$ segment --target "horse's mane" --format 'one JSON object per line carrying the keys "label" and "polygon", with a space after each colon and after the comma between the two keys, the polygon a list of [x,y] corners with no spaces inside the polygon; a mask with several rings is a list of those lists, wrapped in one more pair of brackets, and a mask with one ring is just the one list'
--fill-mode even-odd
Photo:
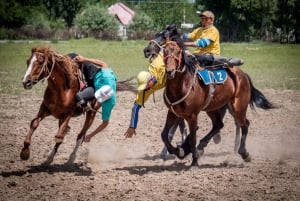
{"label": "horse's mane", "polygon": [[74,63],[68,56],[65,56],[60,54],[55,50],[49,46],[38,46],[32,48],[32,54],[36,52],[41,53],[42,53],[46,62],[49,63],[53,64],[53,62],[56,62],[60,64],[60,65],[63,69],[62,70],[64,71],[69,83],[71,84],[71,83],[77,79],[78,71],[78,66],[75,61]]}

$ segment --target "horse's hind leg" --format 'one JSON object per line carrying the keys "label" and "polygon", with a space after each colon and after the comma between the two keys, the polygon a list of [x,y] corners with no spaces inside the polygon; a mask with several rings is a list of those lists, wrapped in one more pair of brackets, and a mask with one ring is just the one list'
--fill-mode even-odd
{"label": "horse's hind leg", "polygon": [[238,153],[240,154],[245,162],[249,162],[251,161],[251,157],[247,150],[246,149],[246,140],[248,132],[248,128],[250,123],[248,119],[246,119],[246,124],[242,126],[241,125],[242,134],[241,141]]}
{"label": "horse's hind leg", "polygon": [[96,112],[90,111],[88,111],[86,115],[85,121],[83,127],[80,132],[77,136],[76,144],[72,152],[69,157],[68,161],[65,163],[70,164],[74,163],[74,162],[76,158],[76,154],[79,148],[82,143],[86,133],[88,129],[89,129],[93,122],[96,114]]}
{"label": "horse's hind leg", "polygon": [[238,152],[240,145],[241,128],[239,124],[235,118],[233,113],[233,109],[231,104],[227,104],[229,113],[231,114],[234,119],[234,121],[236,128],[236,132],[234,144],[234,152],[237,153],[238,153]]}
{"label": "horse's hind leg", "polygon": [[51,164],[53,161],[55,154],[56,154],[59,147],[62,143],[63,142],[58,142],[60,143],[56,143],[52,151],[45,162],[42,164],[46,166]]}

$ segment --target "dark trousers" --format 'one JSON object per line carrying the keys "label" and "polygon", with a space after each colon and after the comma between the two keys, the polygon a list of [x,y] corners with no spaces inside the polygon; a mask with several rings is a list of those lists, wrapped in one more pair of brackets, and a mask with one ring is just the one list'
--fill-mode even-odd
{"label": "dark trousers", "polygon": [[94,95],[95,91],[93,87],[87,87],[77,93],[76,96],[76,101],[78,102],[84,99],[85,100],[87,101],[94,98]]}

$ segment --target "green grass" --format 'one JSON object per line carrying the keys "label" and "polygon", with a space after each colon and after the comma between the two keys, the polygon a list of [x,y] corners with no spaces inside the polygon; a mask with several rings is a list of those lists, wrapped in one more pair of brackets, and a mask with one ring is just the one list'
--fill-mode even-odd
{"label": "green grass", "polygon": [[[62,54],[66,54],[70,52],[75,52],[87,57],[98,58],[107,62],[114,70],[120,80],[134,76],[140,71],[148,68],[148,60],[143,57],[143,48],[147,45],[148,41],[138,40],[140,41],[104,41],[92,39],[82,39],[80,40],[60,41],[53,43],[42,41],[19,42],[15,41],[6,43],[0,43],[0,93],[15,94],[19,94],[24,92],[21,82],[26,69],[26,61],[29,57],[31,53],[31,47],[39,45],[49,45]],[[245,63],[241,68],[250,75],[256,87],[260,89],[266,88],[283,89],[300,89],[300,45],[254,42],[252,43],[221,43],[222,56],[237,57],[244,59]],[[40,93],[45,85],[38,84],[31,93]]]}

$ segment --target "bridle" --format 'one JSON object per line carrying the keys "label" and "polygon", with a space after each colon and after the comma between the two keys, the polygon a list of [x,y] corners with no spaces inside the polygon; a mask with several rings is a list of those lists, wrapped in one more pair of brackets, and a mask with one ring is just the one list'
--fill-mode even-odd
{"label": "bridle", "polygon": [[166,44],[161,45],[154,39],[153,39],[149,41],[150,44],[153,43],[160,48],[160,50],[164,49],[164,48]]}
{"label": "bridle", "polygon": [[[180,73],[184,73],[186,70],[186,65],[184,65],[182,69],[179,69],[181,65],[182,61],[183,50],[181,49],[175,41],[168,41],[167,40],[166,45],[170,44],[174,46],[175,48],[179,50],[180,48],[179,55],[180,56],[176,56],[174,53],[167,49],[167,50],[169,54],[164,57],[165,64],[168,59],[172,59],[172,61],[175,65],[176,66],[174,71],[175,71],[174,73],[178,72]],[[179,117],[174,108],[174,106],[182,102],[187,98],[191,91],[196,81],[197,70],[195,70],[194,74],[187,92],[183,97],[176,101],[172,102],[171,102],[167,96],[166,91],[165,89],[164,92],[164,98],[168,106],[173,113],[178,117]],[[177,66],[176,64],[177,61]],[[178,84],[180,84],[179,82]],[[166,52],[166,49],[165,50]],[[166,67],[167,69],[167,66]]]}
{"label": "bridle", "polygon": [[[32,82],[37,83],[41,81],[43,82],[44,80],[48,80],[52,73],[55,65],[55,59],[53,54],[51,58],[52,60],[52,65],[50,69],[47,68],[48,60],[49,59],[44,59],[43,63],[42,64],[38,63],[43,66],[41,68],[41,69],[39,73],[36,77],[36,78],[32,80]],[[39,56],[43,56],[44,58],[44,53],[39,52],[34,52],[33,55],[34,53],[37,57]],[[47,76],[39,80],[39,77],[44,73],[46,73]]]}
{"label": "bridle", "polygon": [[[165,55],[167,50],[168,52],[168,53],[165,57],[164,55],[164,60],[165,64],[168,59],[173,59],[171,60],[174,65],[175,65],[175,70],[173,71],[177,72],[182,73],[186,70],[186,68],[185,64],[181,70],[180,68],[182,61],[182,54],[183,56],[182,52],[183,50],[179,48],[179,47],[175,41],[167,41],[165,46],[169,45],[167,44],[171,44],[171,45],[176,47],[176,49],[180,49],[179,54],[179,56],[176,56],[172,51],[165,48],[164,53]],[[168,68],[167,65],[166,68]],[[176,64],[177,61],[177,66]]]}

